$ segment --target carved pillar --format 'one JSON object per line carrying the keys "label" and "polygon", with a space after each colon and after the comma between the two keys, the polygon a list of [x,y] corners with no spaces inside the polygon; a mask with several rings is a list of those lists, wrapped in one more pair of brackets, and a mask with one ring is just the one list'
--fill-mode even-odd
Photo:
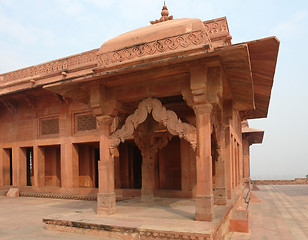
{"label": "carved pillar", "polygon": [[231,134],[231,145],[232,161],[232,188],[235,189],[236,185],[236,163],[235,165],[236,160],[235,147],[235,143],[236,143],[234,138]]}
{"label": "carved pillar", "polygon": [[154,189],[155,177],[154,170],[155,172],[154,163],[154,158],[151,154],[151,148],[150,150],[151,140],[151,135],[148,135],[144,137],[144,149],[143,147],[141,151],[142,157],[142,182],[141,197],[141,201],[146,202],[150,201],[153,199],[154,195]]}
{"label": "carved pillar", "polygon": [[224,157],[226,165],[226,182],[227,194],[227,198],[230,199],[232,198],[232,141],[231,136],[230,127],[231,126],[227,125],[225,127],[225,140],[224,153]]}
{"label": "carved pillar", "polygon": [[99,187],[98,185],[99,190],[97,196],[97,214],[106,214],[110,215],[116,212],[116,198],[114,190],[114,186],[115,182],[114,177],[114,161],[113,157],[110,153],[109,146],[109,139],[111,130],[111,126],[113,121],[113,117],[106,115],[102,116],[96,116],[99,128],[100,141],[99,146],[100,144],[100,160],[98,163]]}
{"label": "carved pillar", "polygon": [[213,184],[212,177],[212,168],[211,145],[211,114],[213,107],[212,105],[207,103],[195,105],[193,107],[196,117],[197,143],[196,165],[197,177],[197,186],[196,201],[195,218],[196,220],[207,221],[212,221],[214,218],[214,200],[212,184]]}
{"label": "carved pillar", "polygon": [[250,166],[249,149],[249,142],[247,138],[243,136],[243,170],[244,168],[243,179],[245,183],[246,183],[250,181]]}
{"label": "carved pillar", "polygon": [[148,202],[153,200],[154,195],[155,175],[154,156],[154,152],[151,148],[152,138],[152,129],[149,122],[145,122],[145,123],[139,126],[138,130],[139,131],[134,133],[134,136],[135,142],[140,150],[142,155],[142,180],[141,197],[141,201],[144,202]]}
{"label": "carved pillar", "polygon": [[243,152],[242,145],[239,145],[239,164],[240,184],[242,189],[243,185],[243,181],[244,183],[243,178]]}
{"label": "carved pillar", "polygon": [[225,128],[220,122],[220,126],[217,129],[216,133],[217,141],[217,150],[218,158],[215,167],[216,172],[215,173],[215,188],[214,192],[215,204],[220,205],[226,205],[227,203],[227,195],[226,190],[227,192],[226,185],[226,162],[224,156],[224,148],[225,142],[224,138],[225,132]]}
{"label": "carved pillar", "polygon": [[42,147],[34,146],[33,147],[33,164],[35,167],[33,168],[34,174],[34,184],[33,186],[37,187],[41,187],[45,186],[45,163],[44,150]]}

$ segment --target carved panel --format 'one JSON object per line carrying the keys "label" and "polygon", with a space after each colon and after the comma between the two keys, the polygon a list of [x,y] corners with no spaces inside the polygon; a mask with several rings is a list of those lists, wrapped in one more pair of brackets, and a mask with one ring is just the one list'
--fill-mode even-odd
{"label": "carved panel", "polygon": [[103,53],[104,54],[99,54],[98,59],[98,67],[107,67],[111,65],[131,60],[137,58],[159,54],[164,52],[173,51],[180,48],[184,49],[190,46],[204,45],[208,44],[211,49],[211,43],[207,32],[203,31],[196,31],[176,36],[162,39],[137,45],[117,50],[113,52]]}
{"label": "carved panel", "polygon": [[111,151],[126,139],[131,138],[136,128],[147,119],[148,114],[152,113],[154,120],[158,122],[163,124],[172,135],[176,135],[188,141],[191,145],[194,150],[196,149],[196,128],[190,124],[184,123],[183,124],[174,111],[167,110],[158,99],[152,98],[147,98],[140,102],[135,112],[127,118],[123,127],[112,134],[110,138],[110,147],[109,145]]}
{"label": "carved panel", "polygon": [[223,35],[228,36],[229,34],[229,32],[226,18],[224,17],[222,18],[220,18],[204,22],[204,25],[207,32],[208,32],[211,39],[217,35]]}

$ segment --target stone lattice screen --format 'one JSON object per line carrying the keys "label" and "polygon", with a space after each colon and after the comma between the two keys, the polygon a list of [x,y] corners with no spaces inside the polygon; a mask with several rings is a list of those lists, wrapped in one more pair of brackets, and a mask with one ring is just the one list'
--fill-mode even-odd
{"label": "stone lattice screen", "polygon": [[59,134],[59,118],[51,118],[47,119],[40,119],[40,135],[44,136],[47,135],[52,135]]}
{"label": "stone lattice screen", "polygon": [[76,115],[75,116],[75,132],[81,132],[85,131],[94,130],[96,129],[96,118],[91,114],[78,114]]}

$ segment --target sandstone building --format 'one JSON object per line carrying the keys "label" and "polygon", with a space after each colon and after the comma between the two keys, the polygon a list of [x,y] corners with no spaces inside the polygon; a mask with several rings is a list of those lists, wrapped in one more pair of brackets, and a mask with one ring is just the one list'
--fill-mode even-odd
{"label": "sandstone building", "polygon": [[205,21],[194,19],[172,19],[164,6],[161,18],[150,25],[124,34],[105,42],[101,48],[0,75],[0,188],[6,190],[16,186],[22,195],[48,193],[52,196],[97,197],[97,214],[113,214],[116,210],[116,197],[141,196],[141,201],[151,201],[153,197],[172,198],[194,198],[196,203],[195,220],[212,221],[215,216],[214,205],[227,205],[236,196],[242,194],[245,182],[249,181],[249,145],[262,142],[263,132],[250,129],[245,120],[267,117],[268,110],[279,45],[277,38],[271,37],[232,45],[226,17]]}

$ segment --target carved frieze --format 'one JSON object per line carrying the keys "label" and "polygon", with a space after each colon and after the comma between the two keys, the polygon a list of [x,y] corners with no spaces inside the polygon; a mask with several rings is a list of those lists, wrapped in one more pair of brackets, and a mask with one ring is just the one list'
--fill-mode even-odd
{"label": "carved frieze", "polygon": [[147,98],[140,102],[135,112],[126,119],[125,123],[122,128],[114,132],[110,137],[110,147],[109,145],[111,151],[126,139],[131,138],[136,128],[147,119],[148,114],[152,113],[153,119],[158,122],[163,124],[172,135],[176,135],[188,141],[191,145],[194,150],[196,149],[196,128],[188,123],[182,123],[180,119],[177,116],[175,112],[166,109],[158,99],[152,98]]}
{"label": "carved frieze", "polygon": [[166,52],[174,51],[178,49],[185,49],[190,47],[209,44],[209,48],[211,48],[211,44],[207,31],[199,31],[191,32],[175,36],[157,40],[136,45],[117,50],[112,52],[102,53],[103,54],[98,53],[98,67],[105,67],[138,58],[157,55]]}
{"label": "carved frieze", "polygon": [[65,58],[46,63],[35,66],[30,67],[7,73],[0,76],[0,82],[4,83],[19,79],[24,79],[24,78],[50,74],[60,72],[60,73],[71,68],[75,68],[79,65],[89,64],[91,63],[95,64],[97,61],[97,53],[98,49],[96,49],[91,51]]}

